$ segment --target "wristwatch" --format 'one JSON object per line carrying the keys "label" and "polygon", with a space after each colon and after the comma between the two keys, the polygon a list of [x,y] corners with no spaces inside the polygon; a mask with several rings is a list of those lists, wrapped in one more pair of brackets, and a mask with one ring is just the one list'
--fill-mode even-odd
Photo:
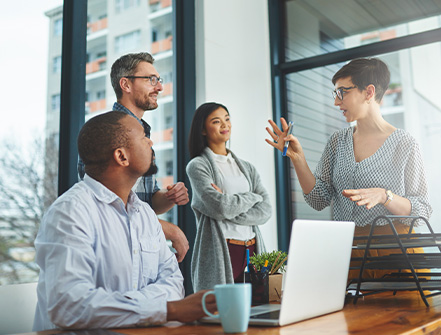
{"label": "wristwatch", "polygon": [[387,190],[386,192],[387,198],[386,202],[384,204],[385,207],[393,200],[394,196],[394,195],[391,190]]}

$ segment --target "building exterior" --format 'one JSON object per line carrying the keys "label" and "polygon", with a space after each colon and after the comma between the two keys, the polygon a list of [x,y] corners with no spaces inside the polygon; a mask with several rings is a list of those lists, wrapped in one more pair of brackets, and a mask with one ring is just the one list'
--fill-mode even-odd
{"label": "building exterior", "polygon": [[[152,0],[148,1],[134,0],[88,0],[88,7],[86,83],[86,101],[85,108],[86,120],[101,113],[111,110],[116,99],[110,80],[110,72],[113,62],[123,54],[142,51],[151,53],[155,59],[155,66],[164,81],[164,89],[158,101],[158,109],[146,112],[144,118],[152,127],[152,133],[159,171],[156,177],[160,188],[173,183],[173,118],[172,114],[173,106],[172,15],[172,0]],[[48,143],[57,146],[59,130],[61,57],[62,6],[46,12],[50,20],[49,59],[48,75],[46,136]],[[173,213],[166,213],[163,218],[169,221],[173,221]]]}

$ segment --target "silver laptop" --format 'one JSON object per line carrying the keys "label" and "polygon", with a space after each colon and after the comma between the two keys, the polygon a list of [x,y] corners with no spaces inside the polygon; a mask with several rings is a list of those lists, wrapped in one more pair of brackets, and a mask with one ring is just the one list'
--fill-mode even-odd
{"label": "silver laptop", "polygon": [[[283,292],[281,304],[270,304],[252,307],[249,325],[282,326],[343,309],[345,299],[347,279],[351,254],[355,223],[353,222],[310,220],[294,220],[292,227],[288,257],[287,269],[285,273]],[[215,322],[219,319],[203,318],[202,322]]]}

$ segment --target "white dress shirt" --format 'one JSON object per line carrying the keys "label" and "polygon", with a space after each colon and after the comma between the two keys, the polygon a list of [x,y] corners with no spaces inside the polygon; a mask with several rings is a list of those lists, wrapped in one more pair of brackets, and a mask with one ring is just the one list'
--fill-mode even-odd
{"label": "white dress shirt", "polygon": [[34,331],[55,328],[97,328],[130,327],[142,325],[166,323],[167,301],[178,300],[184,298],[183,278],[174,255],[167,245],[161,227],[153,210],[131,191],[126,208],[121,199],[99,182],[86,175],[83,181],[75,185],[55,201],[44,217],[35,242],[37,263],[41,268],[37,292],[38,300],[34,325]]}
{"label": "white dress shirt", "polygon": [[[212,150],[208,148],[210,153],[214,156],[221,178],[221,184],[217,186],[221,189],[224,194],[238,194],[248,192],[250,191],[250,186],[248,181],[243,173],[230,153],[226,155],[221,155],[215,154]],[[253,231],[252,226],[240,225],[232,223],[221,222],[220,226],[226,239],[234,239],[244,241],[246,241],[255,237],[255,233]]]}

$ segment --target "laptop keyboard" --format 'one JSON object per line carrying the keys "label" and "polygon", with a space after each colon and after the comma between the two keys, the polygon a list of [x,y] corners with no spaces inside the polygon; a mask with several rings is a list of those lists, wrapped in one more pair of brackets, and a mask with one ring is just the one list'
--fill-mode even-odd
{"label": "laptop keyboard", "polygon": [[281,310],[275,310],[277,311],[273,311],[259,314],[250,316],[250,319],[264,319],[277,320],[279,319],[280,311]]}

